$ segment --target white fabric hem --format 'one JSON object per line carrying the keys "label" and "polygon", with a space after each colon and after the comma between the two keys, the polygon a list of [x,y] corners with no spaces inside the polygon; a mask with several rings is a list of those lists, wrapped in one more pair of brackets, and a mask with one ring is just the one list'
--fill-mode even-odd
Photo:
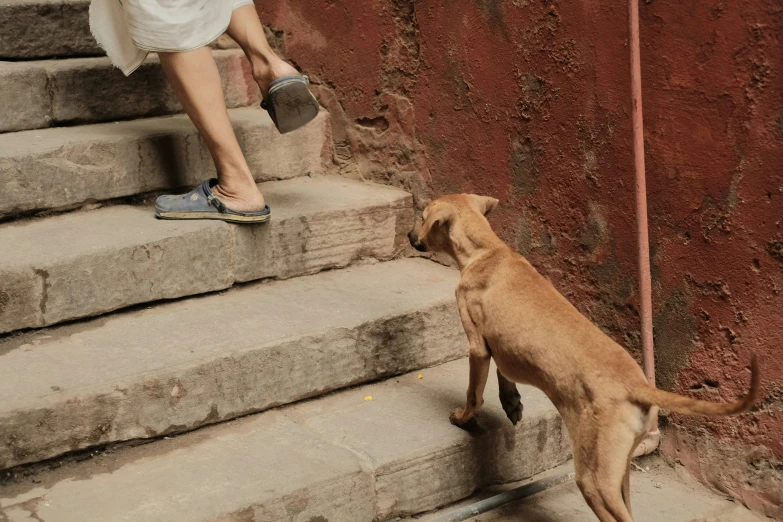
{"label": "white fabric hem", "polygon": [[89,7],[90,30],[98,45],[106,52],[114,66],[118,68],[127,76],[137,69],[144,60],[148,53],[137,48],[130,43],[130,36],[120,4],[117,0],[93,0]]}
{"label": "white fabric hem", "polygon": [[[187,52],[209,45],[225,33],[230,23],[230,18],[229,22],[214,36],[206,40],[202,43],[187,47],[169,48],[157,48],[150,46],[146,46],[137,42],[131,37],[134,45],[139,49],[144,51],[157,53],[162,52]],[[253,0],[240,0],[242,1],[235,2],[232,8],[232,12],[236,9],[245,5],[254,5]]]}
{"label": "white fabric hem", "polygon": [[148,51],[144,51],[139,54],[138,58],[135,59],[131,62],[123,66],[117,66],[123,73],[127,77],[140,67],[148,55]]}
{"label": "white fabric hem", "polygon": [[[114,66],[120,69],[127,77],[140,66],[150,52],[184,52],[192,50],[208,45],[224,34],[230,22],[230,18],[223,29],[197,45],[190,45],[186,48],[156,48],[149,45],[145,46],[137,44],[131,34],[121,0],[92,0],[89,8],[90,30],[100,47],[104,50]],[[231,11],[246,5],[253,5],[253,0],[233,0]],[[226,0],[211,0],[216,2]]]}

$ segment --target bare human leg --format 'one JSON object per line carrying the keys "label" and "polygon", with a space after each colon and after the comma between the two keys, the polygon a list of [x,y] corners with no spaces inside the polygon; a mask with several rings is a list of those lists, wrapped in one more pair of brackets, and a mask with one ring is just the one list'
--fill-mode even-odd
{"label": "bare human leg", "polygon": [[[218,183],[211,188],[213,195],[231,210],[242,212],[257,212],[263,210],[265,205],[264,197],[258,190],[233,130],[225,103],[221,80],[213,57],[209,48],[203,47],[189,52],[158,53],[168,80],[185,110],[205,141],[216,166]],[[268,94],[269,86],[275,79],[298,74],[296,69],[281,59],[270,47],[254,6],[246,4],[233,11],[227,32],[241,47],[250,62],[253,75],[264,97]]]}
{"label": "bare human leg", "polygon": [[216,165],[218,184],[212,187],[213,194],[230,209],[241,212],[254,212],[262,210],[265,205],[264,197],[258,189],[237,140],[230,121],[225,103],[221,80],[217,67],[209,48],[203,47],[192,51],[167,53],[159,53],[160,60],[168,80],[185,110],[204,140]]}

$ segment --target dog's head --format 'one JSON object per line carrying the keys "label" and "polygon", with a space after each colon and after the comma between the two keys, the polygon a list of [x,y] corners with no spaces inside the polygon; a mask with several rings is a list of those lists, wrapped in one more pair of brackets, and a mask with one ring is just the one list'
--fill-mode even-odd
{"label": "dog's head", "polygon": [[498,204],[498,200],[494,198],[470,194],[457,194],[444,196],[433,201],[424,209],[421,220],[416,223],[408,235],[411,245],[421,252],[444,252],[454,257],[453,248],[453,242],[458,239],[461,224],[471,217],[481,220],[486,221],[486,217]]}

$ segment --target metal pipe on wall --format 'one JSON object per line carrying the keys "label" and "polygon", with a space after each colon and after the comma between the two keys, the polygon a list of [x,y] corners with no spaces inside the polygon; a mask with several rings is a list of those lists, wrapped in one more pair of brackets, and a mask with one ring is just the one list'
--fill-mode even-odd
{"label": "metal pipe on wall", "polygon": [[[652,315],[650,263],[647,208],[642,102],[638,0],[628,0],[628,10],[632,111],[633,144],[635,172],[637,237],[638,249],[642,350],[643,354],[643,367],[646,378],[651,386],[655,386],[655,372]],[[660,440],[657,419],[655,419],[646,438],[637,450],[638,455],[648,454],[656,449]]]}

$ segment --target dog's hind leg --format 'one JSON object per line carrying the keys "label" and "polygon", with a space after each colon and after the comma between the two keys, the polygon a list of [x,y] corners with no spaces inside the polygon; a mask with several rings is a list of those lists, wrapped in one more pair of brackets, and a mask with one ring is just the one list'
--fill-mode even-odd
{"label": "dog's hind leg", "polygon": [[629,514],[633,517],[630,500],[630,466],[636,452],[637,448],[645,438],[652,425],[653,421],[657,418],[658,408],[654,406],[641,412],[641,429],[637,435],[632,445],[628,456],[623,480],[622,491],[623,499]]}
{"label": "dog's hind leg", "polygon": [[601,522],[634,522],[624,501],[623,494],[622,477],[617,481],[611,481],[592,472],[588,471],[584,477],[577,472],[577,484],[588,505]]}
{"label": "dog's hind leg", "polygon": [[601,522],[618,522],[618,520],[613,514],[609,512],[605,505],[602,497],[597,488],[593,468],[595,462],[589,462],[590,459],[580,459],[576,454],[574,455],[575,461],[576,483],[586,502],[590,508]]}
{"label": "dog's hind leg", "polygon": [[617,522],[615,518],[605,507],[601,496],[598,491],[595,477],[599,456],[596,441],[596,430],[592,423],[582,421],[578,427],[569,425],[569,432],[572,437],[574,465],[575,471],[575,481],[587,504],[601,522]]}
{"label": "dog's hind leg", "polygon": [[630,463],[629,457],[636,443],[636,434],[625,425],[608,423],[602,426],[598,434],[596,447],[598,456],[595,478],[595,487],[602,501],[603,505],[615,518],[619,522],[633,522],[630,507],[629,467]]}
{"label": "dog's hind leg", "polygon": [[501,404],[509,420],[515,425],[522,419],[523,411],[523,406],[521,402],[521,397],[518,391],[515,383],[505,378],[498,368],[497,373],[499,388],[499,396]]}
{"label": "dog's hind leg", "polygon": [[[595,411],[579,423],[574,442],[574,461],[577,484],[589,506],[601,522],[634,522],[630,510],[629,467],[629,457],[636,442],[636,433],[624,423],[615,421]],[[613,416],[615,418],[623,419],[623,415]]]}
{"label": "dog's hind leg", "polygon": [[621,520],[613,516],[606,508],[600,495],[597,490],[588,486],[584,485],[580,486],[580,490],[588,505],[600,522],[618,522]]}

